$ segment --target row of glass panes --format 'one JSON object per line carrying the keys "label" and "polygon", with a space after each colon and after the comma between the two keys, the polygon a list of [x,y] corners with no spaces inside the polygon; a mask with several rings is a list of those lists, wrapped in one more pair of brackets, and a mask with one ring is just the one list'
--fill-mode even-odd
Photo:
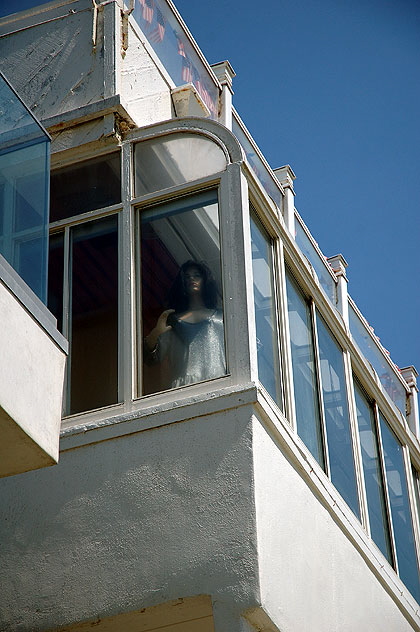
{"label": "row of glass panes", "polygon": [[[373,400],[365,391],[356,377],[348,384],[344,352],[333,335],[312,299],[306,296],[291,272],[286,269],[286,284],[289,342],[291,353],[296,429],[299,436],[357,517],[361,519],[360,487],[366,500],[369,534],[388,561],[396,570],[415,598],[420,599],[419,571],[409,494],[409,475],[405,463],[403,447]],[[276,314],[275,270],[272,243],[258,219],[251,214],[251,229],[255,312],[259,379],[273,399],[282,407],[279,352],[279,337],[277,333]],[[356,463],[360,463],[361,470],[358,485]],[[352,424],[350,409],[356,410],[356,418]],[[360,459],[354,457],[359,449]]]}

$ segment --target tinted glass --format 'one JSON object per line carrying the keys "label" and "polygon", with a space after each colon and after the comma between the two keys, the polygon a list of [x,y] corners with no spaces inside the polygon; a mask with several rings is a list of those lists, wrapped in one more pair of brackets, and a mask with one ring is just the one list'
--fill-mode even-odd
{"label": "tinted glass", "polygon": [[141,289],[144,344],[143,355],[144,359],[142,393],[150,393],[222,376],[226,373],[224,337],[217,192],[211,191],[206,193],[142,211],[140,217]]}
{"label": "tinted glass", "polygon": [[289,324],[292,359],[295,403],[296,412],[297,432],[320,465],[324,468],[324,463],[318,393],[310,309],[304,297],[289,273],[286,278],[287,288]]}
{"label": "tinted glass", "polygon": [[420,602],[420,594],[419,571],[409,502],[408,489],[402,446],[381,414],[380,416],[380,424],[385,461],[386,477],[394,534],[399,575],[417,601]]}
{"label": "tinted glass", "polygon": [[105,219],[80,225],[73,230],[71,236],[71,291],[70,356],[69,361],[71,378],[69,412],[74,413],[113,404],[118,401],[117,385],[118,351],[118,248],[117,217],[113,216]]}
{"label": "tinted glass", "polygon": [[343,353],[318,313],[317,315],[317,327],[323,404],[324,408],[328,450],[331,475],[331,480],[349,506],[357,516],[360,516],[350,424],[344,369]]}
{"label": "tinted glass", "polygon": [[121,198],[120,156],[119,152],[53,171],[51,175],[51,200],[50,221],[52,222],[90,211],[119,203]]}
{"label": "tinted glass", "polygon": [[378,440],[375,422],[374,413],[361,388],[355,382],[355,395],[358,425],[362,457],[363,470],[367,499],[370,529],[372,538],[387,559],[392,565],[392,557],[383,483],[378,447]]}
{"label": "tinted glass", "polygon": [[280,375],[278,332],[274,287],[272,251],[271,241],[258,220],[251,216],[251,238],[253,273],[254,302],[257,342],[258,374],[260,381],[277,404],[282,408],[282,395]]}
{"label": "tinted glass", "polygon": [[49,173],[49,142],[40,142],[16,149],[10,148],[8,153],[0,153],[0,252],[35,293],[45,302],[47,286]]}

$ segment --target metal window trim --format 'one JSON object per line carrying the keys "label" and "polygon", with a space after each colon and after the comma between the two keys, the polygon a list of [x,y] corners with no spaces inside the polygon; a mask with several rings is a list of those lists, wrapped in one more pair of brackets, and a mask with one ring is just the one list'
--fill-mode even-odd
{"label": "metal window trim", "polygon": [[[271,281],[272,301],[274,310],[276,346],[272,348],[276,355],[275,361],[278,367],[278,372],[279,384],[277,385],[281,398],[281,403],[272,400],[284,415],[285,411],[285,395],[283,375],[283,371],[281,331],[281,315],[282,311],[279,293],[280,274],[279,267],[279,251],[278,247],[279,241],[279,236],[273,236],[267,230],[258,210],[250,197],[249,201],[250,211],[249,213],[250,221],[253,215],[255,216],[257,228],[259,223],[266,234],[268,246],[269,246],[271,259]],[[261,381],[258,375],[258,382],[265,391],[270,399],[272,398]],[[252,298],[255,311],[255,300],[252,282]],[[258,356],[254,340],[254,351]]]}
{"label": "metal window trim", "polygon": [[360,435],[358,427],[357,410],[355,395],[354,380],[352,371],[351,358],[348,350],[343,350],[345,377],[347,388],[347,394],[350,424],[352,440],[353,454],[355,465],[356,482],[359,500],[360,516],[360,520],[368,535],[371,536],[369,517],[367,493],[366,489],[364,471],[360,439]]}
{"label": "metal window trim", "polygon": [[[392,561],[392,565],[396,573],[399,575],[398,560],[394,531],[391,506],[389,494],[387,472],[384,453],[380,420],[381,412],[376,400],[373,404],[374,417],[378,441],[378,449],[380,457],[380,463],[382,478],[384,486],[385,505],[387,516],[390,540]],[[386,424],[386,418],[382,415]]]}
{"label": "metal window trim", "polygon": [[309,304],[311,322],[313,347],[314,355],[317,396],[318,401],[323,454],[324,458],[325,470],[324,470],[330,481],[332,482],[330,461],[329,454],[329,447],[324,404],[322,390],[322,385],[321,362],[318,333],[317,320],[317,308],[314,301],[311,297],[308,302]]}

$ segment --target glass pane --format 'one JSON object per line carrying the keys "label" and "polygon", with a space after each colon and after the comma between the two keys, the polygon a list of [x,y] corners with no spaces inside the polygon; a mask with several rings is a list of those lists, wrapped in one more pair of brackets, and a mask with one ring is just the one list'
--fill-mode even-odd
{"label": "glass pane", "polygon": [[420,487],[419,472],[414,468],[416,467],[412,466],[412,473],[414,485],[415,498],[416,502],[416,507],[417,521],[419,521],[420,519]]}
{"label": "glass pane", "polygon": [[143,384],[142,392],[146,394],[222,376],[226,373],[222,296],[218,209],[217,192],[211,191],[203,194],[146,210],[141,213],[141,284],[143,333],[145,337],[144,351]]}
{"label": "glass pane", "polygon": [[420,592],[419,573],[409,501],[407,480],[404,465],[403,450],[401,445],[381,414],[380,423],[385,461],[386,476],[394,534],[399,575],[416,600],[420,603]]}
{"label": "glass pane", "polygon": [[64,262],[64,233],[60,233],[51,235],[49,241],[49,260],[48,283],[48,308],[53,313],[57,320],[57,327],[63,334],[63,284]]}
{"label": "glass pane", "polygon": [[345,379],[343,356],[342,350],[335,341],[321,317],[317,313],[317,325],[321,378],[323,403],[324,407],[331,480],[349,506],[358,517],[360,516],[350,424]]}
{"label": "glass pane", "polygon": [[282,408],[282,388],[281,390],[277,320],[273,279],[273,267],[271,242],[260,223],[256,218],[251,217],[251,237],[253,272],[254,302],[257,341],[258,375],[260,381],[277,404]]}
{"label": "glass pane", "polygon": [[286,278],[287,290],[290,337],[292,360],[297,429],[299,435],[312,454],[317,460],[321,467],[325,468],[322,443],[321,425],[320,418],[313,342],[310,310],[305,299],[289,273]]}
{"label": "glass pane", "polygon": [[46,301],[47,280],[49,189],[49,142],[39,142],[0,154],[0,217],[1,253],[42,301]]}
{"label": "glass pane", "polygon": [[295,239],[300,251],[308,260],[312,266],[318,278],[320,285],[324,290],[331,303],[335,307],[336,305],[336,284],[332,274],[331,269],[325,259],[315,247],[309,237],[305,229],[304,229],[302,220],[295,214],[295,224],[296,234]]}
{"label": "glass pane", "polygon": [[273,174],[269,170],[259,155],[257,146],[250,136],[248,132],[235,111],[232,121],[232,131],[239,141],[246,156],[248,162],[252,170],[260,182],[268,196],[272,199],[279,209],[282,208],[282,201],[283,195],[279,183]]}
{"label": "glass pane", "polygon": [[93,210],[117,204],[121,201],[120,153],[114,153],[109,155],[103,156],[54,171],[51,175],[51,202],[50,221],[52,222]]}
{"label": "glass pane", "polygon": [[223,171],[226,167],[226,158],[222,149],[213,141],[206,137],[197,134],[185,133],[178,133],[138,143],[135,146],[135,195],[139,196],[184,183]]}
{"label": "glass pane", "polygon": [[70,353],[70,414],[112,404],[118,401],[117,387],[118,349],[118,248],[117,215],[102,220],[81,225],[75,228],[72,233],[71,304]]}
{"label": "glass pane", "polygon": [[16,241],[14,245],[14,268],[18,270],[20,275],[34,292],[39,296],[45,296],[44,286],[46,277],[39,274],[39,262],[45,258],[43,250],[45,244],[41,236],[34,239],[25,239],[20,241]]}
{"label": "glass pane", "polygon": [[362,459],[364,477],[367,499],[371,537],[392,565],[392,557],[383,483],[378,447],[378,441],[374,413],[362,390],[355,381],[355,395]]}
{"label": "glass pane", "polygon": [[405,416],[406,395],[406,391],[402,383],[396,375],[394,370],[387,360],[371,333],[363,323],[354,309],[349,303],[349,322],[351,335],[362,353],[375,370],[383,387],[394,403]]}

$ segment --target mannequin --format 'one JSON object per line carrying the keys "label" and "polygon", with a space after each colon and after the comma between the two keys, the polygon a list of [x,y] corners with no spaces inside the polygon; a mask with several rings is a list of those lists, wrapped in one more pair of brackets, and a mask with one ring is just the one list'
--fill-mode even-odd
{"label": "mannequin", "polygon": [[154,327],[144,340],[146,364],[160,363],[167,356],[170,373],[169,387],[172,388],[226,375],[224,340],[223,313],[217,306],[217,287],[209,268],[203,263],[189,260],[182,265],[176,278],[169,297],[170,308],[162,312]]}

